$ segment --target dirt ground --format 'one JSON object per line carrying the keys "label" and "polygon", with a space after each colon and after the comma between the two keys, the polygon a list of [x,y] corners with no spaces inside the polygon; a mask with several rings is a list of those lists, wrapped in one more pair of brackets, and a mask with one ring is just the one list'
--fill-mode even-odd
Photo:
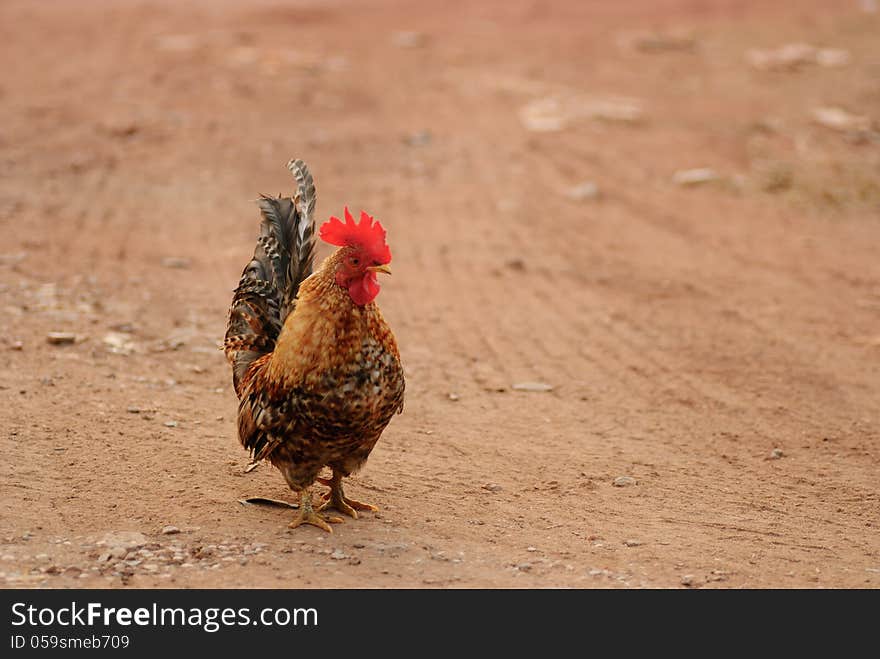
{"label": "dirt ground", "polygon": [[[873,2],[648,1],[532,2],[42,2],[8,0],[0,5],[0,308],[2,479],[0,581],[8,587],[879,587],[880,583],[880,136],[879,11]],[[220,350],[231,294],[258,234],[257,194],[292,191],[286,161],[305,158],[317,180],[319,221],[349,205],[376,214],[387,227],[394,269],[378,300],[398,339],[407,372],[407,403],[347,490],[382,507],[326,532],[310,527],[288,531],[289,510],[240,504],[249,495],[293,500],[280,474],[265,464],[245,474],[248,457],[237,441],[230,371]],[[72,345],[49,344],[49,332],[73,333]],[[551,385],[550,391],[520,391],[520,382]]]}

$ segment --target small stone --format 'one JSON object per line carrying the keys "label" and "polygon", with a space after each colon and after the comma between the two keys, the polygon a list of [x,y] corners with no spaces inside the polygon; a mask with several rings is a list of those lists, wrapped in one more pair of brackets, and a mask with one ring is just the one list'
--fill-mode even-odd
{"label": "small stone", "polygon": [[194,50],[198,44],[196,37],[192,35],[184,34],[170,34],[160,36],[156,38],[155,45],[158,50],[169,52],[188,52]]}
{"label": "small stone", "polygon": [[460,398],[459,394],[453,392],[448,394],[448,396],[449,400],[454,401],[458,401]]}
{"label": "small stone", "polygon": [[527,572],[531,570],[533,566],[532,563],[527,562],[523,562],[515,565],[514,568],[520,571]]}
{"label": "small stone", "polygon": [[349,555],[340,549],[337,548],[330,553],[330,558],[334,560],[343,560],[349,558]]}
{"label": "small stone", "polygon": [[568,117],[562,108],[560,102],[554,98],[536,99],[523,107],[519,113],[520,120],[526,129],[533,132],[554,132],[562,130],[566,125]]}
{"label": "small stone", "polygon": [[190,259],[182,257],[166,257],[162,259],[162,265],[167,268],[178,269],[188,269],[191,265]]}
{"label": "small stone", "polygon": [[597,184],[592,181],[586,181],[567,190],[566,195],[569,199],[576,201],[583,201],[595,199],[599,196],[599,189]]}
{"label": "small stone", "polygon": [[769,50],[753,49],[746,52],[746,59],[753,68],[762,71],[793,71],[807,64],[813,64],[816,60],[817,49],[812,45],[801,43],[789,43],[778,48]]}
{"label": "small stone", "polygon": [[111,552],[107,551],[105,551],[100,554],[97,559],[99,563],[103,563],[109,561],[111,557]]}
{"label": "small stone", "polygon": [[142,411],[139,407],[135,406],[128,406],[126,409],[127,412],[133,414],[138,414]]}
{"label": "small stone", "polygon": [[397,31],[392,36],[392,44],[400,48],[417,48],[423,46],[426,41],[425,36],[421,33],[413,31]]}
{"label": "small stone", "polygon": [[533,546],[530,546],[526,548],[527,553],[528,552],[536,552],[537,550],[537,548]]}
{"label": "small stone", "polygon": [[612,484],[616,487],[625,487],[637,484],[637,482],[635,478],[628,476],[620,476],[615,478]]}
{"label": "small stone", "polygon": [[681,170],[674,173],[673,182],[678,185],[687,187],[699,185],[712,182],[717,180],[718,176],[715,171],[709,168],[695,168],[697,169]]}
{"label": "small stone", "polygon": [[487,483],[482,486],[482,488],[490,492],[498,492],[504,489],[501,485],[494,483]]}
{"label": "small stone", "polygon": [[683,585],[689,587],[695,585],[696,579],[694,575],[690,574],[686,574],[681,577],[680,582]]}
{"label": "small stone", "polygon": [[14,340],[10,346],[11,351],[12,350],[19,351],[23,350],[23,345],[22,341],[20,341],[16,340],[15,342]]}
{"label": "small stone", "polygon": [[549,384],[540,382],[522,382],[513,384],[511,388],[516,391],[531,392],[548,392],[553,390],[553,386]]}
{"label": "small stone", "polygon": [[870,129],[870,121],[867,116],[855,115],[839,107],[819,107],[812,110],[812,117],[815,122],[827,128],[843,132],[852,131],[866,131]]}
{"label": "small stone", "polygon": [[127,333],[130,334],[136,332],[136,327],[132,323],[128,322],[122,322],[120,323],[116,323],[110,326],[111,329],[117,332]]}
{"label": "small stone", "polygon": [[773,448],[767,458],[773,460],[781,459],[785,455],[783,451],[779,448]]}
{"label": "small stone", "polygon": [[163,527],[161,531],[162,534],[167,535],[176,534],[180,533],[180,529],[177,527],[172,525],[168,525]]}
{"label": "small stone", "polygon": [[850,62],[850,55],[848,51],[841,49],[831,48],[819,49],[816,55],[816,61],[820,66],[827,67],[839,67],[844,66]]}
{"label": "small stone", "polygon": [[645,543],[641,541],[633,539],[628,539],[623,541],[623,544],[628,547],[636,547],[641,546]]}
{"label": "small stone", "polygon": [[130,549],[136,549],[142,547],[148,543],[148,538],[139,532],[125,531],[107,533],[103,538],[96,543],[99,546],[107,546],[112,547],[121,546]]}
{"label": "small stone", "polygon": [[169,420],[169,421],[164,422],[164,426],[171,428],[177,427],[178,426],[178,422],[173,420]]}
{"label": "small stone", "polygon": [[696,44],[695,38],[690,33],[676,32],[663,33],[651,32],[639,32],[629,36],[627,40],[632,48],[644,52],[683,51],[689,51],[694,49]]}
{"label": "small stone", "polygon": [[118,559],[123,559],[127,555],[128,551],[127,547],[119,546],[114,546],[109,552],[110,557]]}
{"label": "small stone", "polygon": [[112,332],[105,335],[102,339],[102,343],[106,346],[108,351],[115,354],[129,355],[135,351],[135,344],[130,339],[128,335],[116,332]]}
{"label": "small stone", "polygon": [[416,147],[421,146],[425,146],[431,143],[432,139],[432,134],[427,130],[421,130],[407,136],[405,139],[406,144]]}
{"label": "small stone", "polygon": [[52,345],[69,345],[75,343],[76,339],[76,334],[68,332],[49,332],[46,338],[48,343]]}

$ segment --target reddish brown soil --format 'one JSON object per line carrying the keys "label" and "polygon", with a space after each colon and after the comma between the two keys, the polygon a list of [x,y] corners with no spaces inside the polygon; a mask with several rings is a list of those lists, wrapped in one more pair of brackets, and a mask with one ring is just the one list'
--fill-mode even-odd
{"label": "reddish brown soil", "polygon": [[[880,394],[880,142],[875,131],[836,132],[812,121],[814,107],[835,106],[880,119],[879,14],[865,13],[857,2],[463,2],[201,3],[6,1],[0,10],[0,228],[2,499],[0,581],[8,586],[319,587],[877,587],[880,582]],[[289,511],[240,504],[247,495],[291,499],[281,476],[266,464],[249,473],[234,430],[236,402],[220,343],[231,293],[257,236],[256,195],[292,190],[285,163],[293,155],[310,163],[318,186],[320,219],[351,205],[377,214],[388,228],[395,272],[378,299],[399,340],[408,375],[406,412],[394,420],[348,492],[382,507],[325,533],[313,527],[288,530]],[[849,50],[850,62],[836,68],[809,64],[785,73],[755,71],[744,52],[792,42]],[[573,113],[554,131],[530,132],[521,121],[521,109],[548,97]],[[644,116],[634,123],[588,117],[583,102],[611,96],[637,100]],[[692,48],[638,49],[630,38],[638,30],[693,35]],[[722,180],[691,188],[672,183],[676,170],[712,167]],[[574,200],[566,192],[586,180],[598,184],[599,198]],[[46,343],[53,330],[76,333],[73,346]],[[519,382],[549,383],[550,393],[514,391]],[[102,553],[127,542],[131,549],[109,559]]]}

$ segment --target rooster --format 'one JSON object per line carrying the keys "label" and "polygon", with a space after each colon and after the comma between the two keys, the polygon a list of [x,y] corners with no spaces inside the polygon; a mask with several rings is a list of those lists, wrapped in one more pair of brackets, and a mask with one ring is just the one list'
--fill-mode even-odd
{"label": "rooster", "polygon": [[[376,273],[390,273],[391,255],[382,225],[363,210],[357,223],[346,206],[343,221],[333,216],[319,228],[320,238],[338,248],[313,272],[316,235],[313,214],[316,199],[313,179],[304,161],[294,159],[287,164],[297,183],[294,198],[262,196],[258,201],[262,216],[260,234],[252,260],[246,265],[232,301],[223,349],[232,367],[234,388],[239,399],[238,431],[241,444],[252,452],[254,461],[266,459],[282,473],[289,487],[300,496],[299,511],[289,527],[310,524],[331,532],[328,522],[343,521],[320,513],[331,507],[356,519],[360,510],[379,510],[375,506],[350,499],[344,495],[342,479],[362,467],[394,414],[402,411],[405,381],[396,340],[375,301],[380,289]],[[317,480],[330,488],[321,501],[313,501],[310,486]],[[317,478],[325,466],[333,469],[331,478]]]}

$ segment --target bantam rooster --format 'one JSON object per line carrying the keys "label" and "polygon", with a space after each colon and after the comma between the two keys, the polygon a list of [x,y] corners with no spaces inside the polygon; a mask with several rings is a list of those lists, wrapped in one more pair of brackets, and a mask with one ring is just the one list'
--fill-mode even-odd
{"label": "bantam rooster", "polygon": [[[312,217],[316,199],[313,178],[304,162],[295,159],[287,164],[297,182],[294,198],[262,196],[258,202],[262,215],[261,230],[253,257],[244,270],[232,301],[224,344],[225,353],[232,366],[234,387],[239,399],[238,428],[240,443],[252,452],[254,461],[268,459],[284,476],[290,488],[301,496],[298,514],[289,526],[294,528],[306,523],[331,531],[328,521],[342,522],[319,513],[328,506],[357,519],[357,510],[378,510],[375,506],[350,499],[344,495],[342,479],[362,467],[394,413],[402,411],[405,382],[396,340],[374,300],[380,289],[376,273],[390,273],[391,255],[382,225],[363,211],[357,223],[345,207],[345,222],[333,216],[320,227],[320,238],[338,247],[313,274],[316,226]],[[317,480],[331,487],[321,502],[314,506],[309,488]],[[319,480],[318,475],[324,466],[332,468],[332,478]]]}

